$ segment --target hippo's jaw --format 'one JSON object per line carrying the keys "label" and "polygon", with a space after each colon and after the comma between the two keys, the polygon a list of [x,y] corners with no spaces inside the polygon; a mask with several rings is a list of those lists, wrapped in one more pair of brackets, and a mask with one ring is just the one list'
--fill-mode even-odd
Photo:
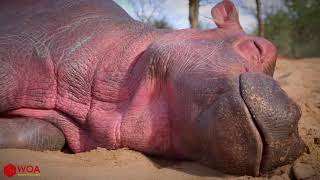
{"label": "hippo's jaw", "polygon": [[297,105],[285,94],[271,77],[261,74],[246,73],[237,78],[234,78],[229,82],[233,88],[229,91],[220,95],[208,108],[201,112],[197,118],[197,126],[200,139],[202,150],[202,155],[194,158],[207,165],[228,173],[234,174],[249,175],[257,176],[261,173],[274,169],[276,167],[289,163],[297,158],[303,151],[304,145],[299,136],[297,124],[300,117],[300,111]]}
{"label": "hippo's jaw", "polygon": [[256,127],[249,110],[241,96],[240,89],[239,90],[240,84],[239,77],[235,76],[225,81],[228,84],[229,90],[219,94],[209,107],[201,112],[197,117],[199,133],[201,145],[203,149],[200,157],[198,157],[200,162],[226,173],[241,175],[258,175],[260,171],[260,164],[262,159],[263,149],[263,141],[258,129]]}

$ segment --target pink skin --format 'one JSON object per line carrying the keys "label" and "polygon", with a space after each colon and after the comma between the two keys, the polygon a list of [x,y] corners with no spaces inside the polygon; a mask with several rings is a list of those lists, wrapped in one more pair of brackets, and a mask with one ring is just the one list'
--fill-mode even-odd
{"label": "pink skin", "polygon": [[[78,8],[57,6],[53,11],[50,6],[44,7],[47,3],[41,2],[35,3],[31,6],[16,8],[18,12],[29,13],[30,9],[25,7],[41,8],[42,12],[53,12],[52,14],[34,15],[27,24],[21,24],[24,20],[19,14],[11,17],[11,22],[19,22],[9,28],[18,29],[14,33],[22,36],[12,41],[8,33],[10,29],[2,28],[2,42],[10,42],[1,46],[1,51],[4,55],[1,63],[12,68],[6,69],[10,84],[4,88],[11,88],[2,93],[9,97],[1,102],[1,112],[17,115],[34,117],[54,122],[65,134],[71,149],[75,152],[87,151],[98,146],[115,149],[126,146],[147,152],[155,146],[170,147],[169,137],[150,143],[153,138],[151,134],[166,133],[169,129],[166,107],[168,103],[166,97],[153,97],[157,87],[145,77],[145,65],[139,65],[139,55],[145,51],[155,41],[161,44],[174,46],[182,41],[198,41],[205,40],[211,43],[204,53],[202,45],[186,42],[181,48],[188,50],[202,51],[198,56],[206,56],[216,50],[218,44],[225,50],[223,54],[230,52],[239,59],[229,63],[212,57],[214,65],[220,63],[218,73],[232,73],[237,74],[248,71],[262,71],[270,64],[274,64],[275,58],[275,48],[268,42],[259,38],[246,36],[238,24],[238,18],[233,21],[239,28],[223,27],[213,30],[204,31],[194,30],[185,30],[169,32],[164,32],[145,26],[133,21],[118,7],[114,3],[98,1],[73,5]],[[266,54],[271,54],[272,58],[266,58],[264,64],[253,58],[259,57],[259,50],[253,45],[254,41],[259,41]],[[151,122],[159,123],[158,129],[151,129]],[[111,7],[114,15],[102,10]],[[47,21],[55,17],[56,21]],[[173,50],[178,51],[179,44]],[[220,49],[214,56],[219,56]],[[139,122],[141,117],[143,117],[143,123]],[[117,14],[121,14],[121,18],[117,18]],[[228,39],[235,42],[227,43]],[[239,56],[244,53],[244,58]],[[111,20],[102,18],[109,17]]]}
{"label": "pink skin", "polygon": [[[194,159],[186,144],[181,140],[180,133],[189,134],[193,129],[183,132],[184,120],[181,115],[188,112],[193,122],[193,111],[189,109],[192,105],[186,99],[193,88],[178,85],[190,81],[199,82],[214,78],[218,84],[220,79],[239,75],[246,72],[261,72],[272,76],[276,59],[276,48],[265,39],[246,35],[240,26],[236,9],[229,0],[225,0],[212,10],[217,29],[203,31],[189,29],[176,31],[166,30],[159,30],[132,20],[123,10],[111,1],[94,0],[69,2],[45,0],[29,0],[22,3],[14,0],[1,2],[0,9],[1,13],[0,20],[5,23],[0,26],[0,78],[0,111],[3,117],[8,116],[34,117],[52,123],[64,133],[70,148],[73,152],[83,152],[99,147],[110,149],[126,147],[149,154],[180,158]],[[214,88],[218,90],[203,98],[208,99],[218,96],[225,89]]]}

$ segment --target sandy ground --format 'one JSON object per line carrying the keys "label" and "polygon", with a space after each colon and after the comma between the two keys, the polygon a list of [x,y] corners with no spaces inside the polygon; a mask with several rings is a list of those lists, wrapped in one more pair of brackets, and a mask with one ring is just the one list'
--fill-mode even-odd
{"label": "sandy ground", "polygon": [[[1,171],[0,179],[101,179],[181,179],[263,179],[267,178],[278,179],[292,179],[294,173],[292,165],[281,167],[263,177],[255,178],[246,176],[244,177],[237,177],[226,175],[192,162],[176,162],[150,158],[140,153],[124,149],[114,151],[110,151],[103,149],[94,150],[90,152],[77,154],[67,154],[60,152],[37,152],[26,150],[20,150],[11,149],[7,150],[0,150],[0,168],[2,172],[3,166],[9,163],[17,165],[37,165],[40,169],[40,176],[36,177],[16,177],[6,178]],[[306,163],[309,168],[301,169],[303,173],[311,170],[312,179],[320,179],[320,59],[287,60],[280,59],[277,65],[275,77],[280,83],[285,91],[301,106],[303,114],[299,126],[300,133],[308,147],[307,153],[300,157],[296,163],[305,165]]]}

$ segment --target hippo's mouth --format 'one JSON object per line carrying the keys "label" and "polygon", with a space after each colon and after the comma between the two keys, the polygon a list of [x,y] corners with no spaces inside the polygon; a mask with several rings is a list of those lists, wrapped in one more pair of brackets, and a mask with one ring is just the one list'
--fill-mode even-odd
{"label": "hippo's mouth", "polygon": [[244,75],[240,75],[239,78],[239,88],[240,96],[244,103],[244,108],[248,111],[247,116],[248,114],[248,120],[252,122],[254,126],[251,127],[256,129],[253,131],[256,132],[255,134],[257,137],[258,135],[257,140],[261,142],[257,143],[261,145],[260,150],[260,154],[261,155],[257,156],[255,168],[249,171],[253,172],[254,173],[250,175],[257,176],[261,173],[262,165],[263,164],[262,162],[264,158],[263,157],[266,152],[265,145],[266,147],[266,143],[264,135],[257,122],[256,118],[252,112],[253,111],[247,103],[246,100],[245,95],[245,91],[243,86],[242,77]]}
{"label": "hippo's mouth", "polygon": [[251,73],[240,74],[239,81],[240,96],[243,100],[246,107],[257,130],[262,142],[262,154],[260,162],[259,172],[255,171],[254,175],[268,171],[291,162],[297,158],[304,150],[304,144],[298,133],[298,121],[301,115],[300,109],[296,103],[290,99],[273,78],[266,75]]}

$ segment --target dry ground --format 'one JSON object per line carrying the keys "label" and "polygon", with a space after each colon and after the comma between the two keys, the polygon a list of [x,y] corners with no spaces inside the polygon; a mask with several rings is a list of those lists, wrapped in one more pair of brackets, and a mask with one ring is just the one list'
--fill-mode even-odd
{"label": "dry ground", "polygon": [[[66,154],[59,152],[37,152],[26,150],[17,150],[12,149],[8,150],[0,150],[0,168],[10,162],[16,164],[24,164],[39,165],[42,174],[38,177],[29,177],[26,179],[140,179],[219,179],[255,179],[251,177],[235,177],[222,174],[218,172],[194,163],[188,162],[175,162],[151,159],[137,152],[121,149],[123,150],[110,151],[102,149],[94,150],[90,152],[77,154]],[[300,133],[308,147],[308,152],[299,158],[298,162],[311,166],[316,174],[311,179],[320,179],[320,59],[312,59],[292,60],[280,59],[277,65],[275,77],[280,83],[285,91],[301,106],[303,114],[299,126]],[[280,168],[271,173],[257,179],[263,179],[267,178],[278,179],[288,179],[292,177],[291,164]],[[15,177],[9,179],[25,179],[25,177]],[[0,179],[6,179],[2,173],[0,173]]]}

